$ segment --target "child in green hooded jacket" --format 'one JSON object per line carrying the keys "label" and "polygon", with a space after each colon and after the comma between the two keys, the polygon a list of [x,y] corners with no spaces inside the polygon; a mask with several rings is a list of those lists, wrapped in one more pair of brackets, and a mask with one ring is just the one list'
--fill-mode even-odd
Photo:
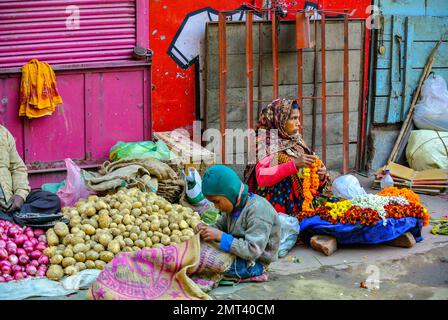
{"label": "child in green hooded jacket", "polygon": [[210,201],[223,213],[216,223],[211,225],[199,224],[195,229],[205,241],[216,241],[220,243],[220,249],[236,256],[235,262],[226,273],[227,277],[244,279],[261,275],[269,264],[277,259],[281,236],[280,221],[275,210],[267,200],[257,195],[248,192],[248,186],[242,182],[238,175],[230,168],[223,165],[214,165],[205,172],[202,183],[202,191],[205,197]]}

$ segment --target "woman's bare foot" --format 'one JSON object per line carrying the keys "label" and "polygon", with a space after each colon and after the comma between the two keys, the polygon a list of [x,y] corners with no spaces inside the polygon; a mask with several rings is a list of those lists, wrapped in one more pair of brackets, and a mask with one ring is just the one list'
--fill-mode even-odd
{"label": "woman's bare foot", "polygon": [[416,241],[414,237],[410,232],[407,232],[403,234],[395,239],[388,242],[385,244],[392,246],[398,247],[409,248],[413,247],[416,243]]}

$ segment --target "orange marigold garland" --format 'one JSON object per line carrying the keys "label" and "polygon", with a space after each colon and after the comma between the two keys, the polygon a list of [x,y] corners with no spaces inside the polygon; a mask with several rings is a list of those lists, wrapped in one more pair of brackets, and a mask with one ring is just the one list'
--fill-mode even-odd
{"label": "orange marigold garland", "polygon": [[308,168],[303,168],[303,181],[302,183],[304,200],[302,206],[302,211],[310,211],[314,209],[312,203],[314,197],[318,192],[319,185],[320,181],[317,172],[321,165],[321,161],[318,159]]}
{"label": "orange marigold garland", "polygon": [[377,193],[377,195],[384,196],[397,196],[405,198],[408,202],[413,203],[420,204],[420,199],[418,195],[411,190],[407,188],[402,188],[400,189],[396,187],[388,187],[384,189]]}

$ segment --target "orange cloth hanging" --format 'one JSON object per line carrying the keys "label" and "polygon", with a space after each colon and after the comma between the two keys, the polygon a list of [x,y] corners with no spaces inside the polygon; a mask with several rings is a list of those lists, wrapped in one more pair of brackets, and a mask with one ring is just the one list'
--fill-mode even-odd
{"label": "orange cloth hanging", "polygon": [[52,114],[54,111],[56,106],[62,104],[62,99],[58,92],[56,84],[56,77],[53,70],[49,64],[44,62],[40,62],[36,59],[32,59],[27,64],[22,67],[22,72],[20,100],[19,116],[26,116],[29,118],[36,118]]}

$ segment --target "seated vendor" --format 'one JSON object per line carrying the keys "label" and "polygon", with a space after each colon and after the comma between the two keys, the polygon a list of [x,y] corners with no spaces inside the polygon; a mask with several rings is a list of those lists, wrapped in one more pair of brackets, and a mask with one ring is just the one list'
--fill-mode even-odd
{"label": "seated vendor", "polygon": [[57,195],[42,190],[30,191],[27,173],[27,168],[17,152],[14,137],[5,127],[0,125],[0,219],[6,220],[14,222],[14,214],[19,212],[26,213],[38,213],[49,214],[58,213],[61,208],[60,200]]}
{"label": "seated vendor", "polygon": [[280,221],[273,207],[263,198],[248,191],[248,186],[242,182],[235,171],[223,165],[215,165],[207,170],[203,178],[202,189],[204,196],[210,201],[223,213],[215,224],[211,225],[200,224],[194,229],[206,241],[216,241],[220,243],[220,249],[236,256],[235,262],[225,274],[225,278],[236,279],[242,279],[260,276],[265,272],[265,268],[272,262],[277,260],[281,234]]}
{"label": "seated vendor", "polygon": [[[260,136],[257,140],[257,149],[266,151],[267,155],[255,165],[248,165],[245,174],[246,181],[252,191],[266,198],[274,207],[276,211],[295,216],[302,211],[302,206],[305,200],[303,189],[302,170],[317,161],[318,157],[306,144],[299,133],[300,124],[300,109],[296,101],[277,99],[262,110],[259,117],[257,129],[266,130],[266,138]],[[319,178],[319,191],[323,191],[328,181],[328,177],[325,165],[319,161],[319,167],[317,171]],[[278,138],[274,139],[270,135],[275,129],[278,134]]]}

